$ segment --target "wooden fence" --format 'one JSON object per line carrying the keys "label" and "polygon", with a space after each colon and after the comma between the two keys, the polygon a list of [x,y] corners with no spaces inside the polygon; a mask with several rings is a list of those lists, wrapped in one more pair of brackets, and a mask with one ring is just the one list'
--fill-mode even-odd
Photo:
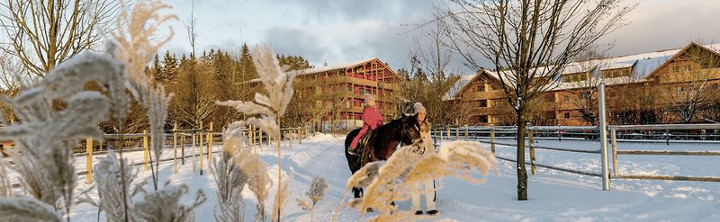
{"label": "wooden fence", "polygon": [[[92,177],[93,155],[105,154],[109,150],[119,151],[121,146],[124,153],[143,151],[143,162],[134,165],[142,165],[145,171],[149,171],[149,165],[157,161],[165,163],[173,161],[173,172],[177,175],[178,167],[186,164],[187,158],[191,158],[193,172],[204,173],[206,162],[208,169],[212,169],[213,155],[221,150],[213,150],[214,145],[221,145],[223,141],[223,134],[213,129],[213,122],[207,128],[189,129],[179,129],[176,123],[171,131],[165,132],[163,140],[163,149],[172,149],[172,158],[159,159],[155,156],[151,162],[149,145],[150,141],[148,130],[141,133],[119,134],[105,134],[103,140],[95,140],[88,138],[80,144],[84,147],[75,149],[75,158],[86,157],[86,170],[77,173],[85,176],[88,184],[92,183]],[[262,145],[271,143],[269,136],[256,127],[250,127],[242,131],[242,135],[247,139],[248,146],[255,151],[261,149]],[[297,127],[299,128],[281,128],[282,142],[287,142],[290,147],[295,143],[300,143],[309,136],[307,128]],[[12,146],[11,138],[1,138],[3,153]]]}
{"label": "wooden fence", "polygon": [[[688,181],[720,182],[720,177],[712,176],[691,176],[618,174],[618,155],[662,155],[685,156],[720,156],[720,151],[714,150],[688,151],[680,149],[658,150],[623,150],[619,142],[642,142],[665,143],[669,146],[673,144],[696,143],[705,143],[720,144],[720,124],[669,124],[665,125],[612,126],[607,127],[610,133],[607,143],[612,149],[612,173],[607,177],[615,179],[634,179]],[[526,146],[529,150],[529,163],[532,174],[536,174],[536,166],[571,173],[602,177],[603,173],[590,172],[579,169],[571,169],[555,166],[544,165],[536,163],[536,149],[589,154],[603,156],[601,146],[596,149],[578,149],[543,146],[536,146],[535,141],[540,137],[545,140],[554,138],[560,141],[564,139],[577,140],[586,140],[599,141],[600,128],[595,126],[579,127],[547,126],[528,126],[527,131],[527,141]],[[496,145],[515,147],[516,143],[506,143],[498,142],[497,138],[516,138],[516,127],[508,126],[494,126],[477,126],[443,127],[434,129],[431,133],[435,144],[443,140],[472,140],[488,144],[492,152],[496,153]],[[647,139],[628,138],[629,134],[637,137],[638,133]],[[516,160],[496,156],[498,159],[515,162]],[[609,163],[605,170],[609,172]],[[617,132],[627,132],[622,135]]]}

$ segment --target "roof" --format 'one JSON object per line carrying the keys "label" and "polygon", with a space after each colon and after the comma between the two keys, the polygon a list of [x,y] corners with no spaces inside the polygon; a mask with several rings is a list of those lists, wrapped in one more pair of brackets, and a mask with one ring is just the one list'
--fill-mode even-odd
{"label": "roof", "polygon": [[299,75],[301,75],[317,73],[334,70],[341,69],[349,68],[357,66],[370,62],[374,60],[380,60],[377,58],[370,58],[372,59],[368,59],[346,63],[333,65],[329,66],[324,66],[306,69],[301,70],[297,70],[291,71],[291,73],[295,73]]}
{"label": "roof", "polygon": [[478,74],[471,74],[467,75],[460,75],[460,79],[458,79],[450,89],[442,98],[443,101],[448,100],[455,97],[458,93],[462,91],[464,87],[478,76]]}
{"label": "roof", "polygon": [[[299,70],[295,70],[288,72],[298,75],[305,75],[324,72],[328,71],[351,68],[362,65],[373,61],[377,61],[383,63],[377,58],[372,58],[368,59],[362,60],[352,62],[327,66],[318,67]],[[254,78],[256,79],[249,80],[242,83],[243,84],[253,83],[260,82],[260,78]],[[392,74],[397,75],[392,69],[388,69]]]}
{"label": "roof", "polygon": [[[608,58],[582,61],[569,63],[563,69],[561,75],[584,72],[593,72],[593,78],[601,78],[600,71],[624,68],[632,68],[632,74],[630,78],[626,77],[622,77],[602,80],[608,85],[612,85],[623,84],[633,82],[644,82],[646,77],[665,64],[681,51],[689,46],[698,43],[693,43],[683,48],[668,49],[623,56],[612,57]],[[475,77],[483,73],[491,77],[499,80],[499,75],[493,71],[483,70],[475,74],[465,75],[459,80],[455,84],[451,90],[443,96],[443,100],[448,100],[453,98],[465,88],[468,83],[474,81]],[[574,83],[558,83],[558,87],[552,90],[559,90],[577,88],[581,88],[580,84]],[[706,45],[700,45],[720,55],[720,44],[710,44]],[[502,71],[501,74],[507,75],[507,71]]]}

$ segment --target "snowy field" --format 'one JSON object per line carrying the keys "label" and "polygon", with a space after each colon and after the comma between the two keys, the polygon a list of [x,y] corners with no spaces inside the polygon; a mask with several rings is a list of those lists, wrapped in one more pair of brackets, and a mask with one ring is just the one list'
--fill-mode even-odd
{"label": "snowy field", "polygon": [[[427,220],[452,219],[459,221],[720,221],[720,183],[704,182],[681,182],[638,180],[611,180],[611,191],[602,191],[600,177],[586,176],[539,168],[536,175],[529,175],[529,201],[516,201],[516,190],[515,163],[498,160],[499,175],[490,175],[485,184],[472,184],[456,179],[440,179],[437,204],[440,216],[422,218]],[[350,176],[343,152],[344,136],[318,135],[301,144],[283,145],[283,170],[292,176],[291,188],[293,197],[283,213],[286,221],[309,221],[309,215],[298,207],[294,200],[304,195],[313,177],[320,176],[326,179],[330,187],[315,212],[315,221],[330,221],[335,210],[345,194],[346,179]],[[633,156],[619,156],[619,169],[622,174],[709,176],[720,176],[717,157]],[[208,173],[201,176],[192,169],[192,158],[188,158],[177,175],[173,175],[173,163],[169,162],[160,164],[161,180],[170,180],[174,183],[184,182],[190,186],[190,195],[186,195],[187,201],[201,188],[208,198],[196,213],[196,221],[214,221],[213,213],[217,201],[213,176]],[[544,150],[537,150],[537,163],[597,173],[600,169],[600,156],[596,154],[581,154]],[[617,149],[698,150],[720,150],[720,144],[674,144],[620,143]],[[600,148],[597,142],[570,140],[538,140],[538,145],[596,150]],[[97,208],[85,203],[74,208],[73,221],[97,221]],[[269,175],[274,179],[277,172],[276,152],[269,146],[262,150],[262,159],[270,165]],[[338,221],[358,221],[362,219],[359,211],[343,207],[338,216]],[[514,159],[515,149],[507,146],[497,146],[497,156]],[[254,199],[247,198],[245,214],[247,221],[253,221]],[[136,163],[142,161],[142,151],[126,155]],[[78,156],[76,163],[78,170],[85,169],[85,157]],[[399,210],[409,210],[409,202],[398,203]],[[139,166],[141,178],[149,178],[149,174]],[[172,150],[166,150],[164,157],[172,157]],[[77,179],[84,185],[84,175]],[[271,196],[277,190],[273,186]],[[513,140],[503,140],[505,144]],[[100,220],[104,221],[102,214]]]}

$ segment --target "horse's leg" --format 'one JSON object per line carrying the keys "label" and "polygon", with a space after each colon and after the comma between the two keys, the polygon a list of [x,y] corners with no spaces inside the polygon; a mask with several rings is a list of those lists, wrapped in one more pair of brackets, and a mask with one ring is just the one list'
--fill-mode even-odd
{"label": "horse's leg", "polygon": [[361,198],[360,188],[354,187],[353,186],[352,191],[354,195],[354,198]]}

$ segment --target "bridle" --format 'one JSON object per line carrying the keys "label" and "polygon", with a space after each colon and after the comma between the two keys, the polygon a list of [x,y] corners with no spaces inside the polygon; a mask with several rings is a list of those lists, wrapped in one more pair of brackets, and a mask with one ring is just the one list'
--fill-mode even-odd
{"label": "bridle", "polygon": [[[410,136],[409,128],[404,125],[407,123],[403,123],[401,138],[400,139],[403,144],[407,145],[412,144],[415,142]],[[418,124],[411,124],[413,125],[412,128],[413,128],[419,132],[420,132],[420,130],[418,126]],[[417,139],[422,141],[422,137],[421,137]],[[409,141],[406,141],[406,139],[409,139]]]}

